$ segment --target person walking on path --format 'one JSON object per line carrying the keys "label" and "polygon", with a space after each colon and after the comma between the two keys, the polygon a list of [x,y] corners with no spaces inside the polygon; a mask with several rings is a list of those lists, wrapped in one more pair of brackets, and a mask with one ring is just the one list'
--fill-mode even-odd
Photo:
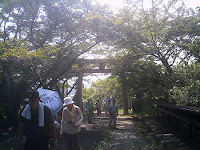
{"label": "person walking on path", "polygon": [[88,123],[92,123],[92,119],[93,105],[93,101],[92,103],[91,99],[87,99],[89,100],[86,102],[86,107],[87,115]]}
{"label": "person walking on path", "polygon": [[[47,106],[40,102],[39,92],[35,90],[32,90],[27,92],[26,101],[28,103],[24,108],[20,116],[19,121],[19,133],[18,146],[18,150],[23,150],[21,149],[28,150],[48,150],[50,137],[53,136],[53,149],[55,150],[56,148],[56,141],[57,143],[56,134],[56,130],[51,112],[49,108]],[[26,136],[26,141],[23,147],[22,142],[24,136]]]}
{"label": "person walking on path", "polygon": [[66,145],[67,150],[80,150],[80,137],[81,127],[81,123],[83,119],[83,116],[81,110],[78,106],[74,105],[74,101],[70,98],[72,97],[65,97],[64,100],[64,104],[63,104],[65,108],[63,109],[62,114],[61,127],[60,131],[60,135],[63,136],[64,142],[66,142],[67,146]]}
{"label": "person walking on path", "polygon": [[116,124],[118,113],[118,108],[115,101],[115,99],[113,96],[112,100],[112,104],[110,104],[109,109],[109,118],[110,122],[109,123],[109,127],[111,127],[116,128]]}
{"label": "person walking on path", "polygon": [[96,107],[97,111],[97,115],[100,116],[101,112],[101,101],[99,100],[97,100]]}
{"label": "person walking on path", "polygon": [[109,115],[109,109],[112,103],[111,100],[111,98],[108,99],[110,100],[108,100],[104,103],[104,107],[106,116],[107,118]]}

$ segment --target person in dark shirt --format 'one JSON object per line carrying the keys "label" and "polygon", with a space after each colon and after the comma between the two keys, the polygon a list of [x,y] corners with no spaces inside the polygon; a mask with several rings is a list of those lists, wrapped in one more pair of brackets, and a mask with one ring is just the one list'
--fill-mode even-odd
{"label": "person in dark shirt", "polygon": [[19,134],[18,149],[21,150],[22,148],[22,140],[23,136],[26,136],[26,141],[24,145],[24,150],[48,150],[50,136],[52,135],[53,137],[53,149],[56,149],[56,141],[57,143],[56,136],[56,130],[51,112],[49,108],[47,106],[40,102],[39,92],[35,90],[33,90],[27,92],[26,100],[28,103],[24,108],[20,116],[19,130]]}

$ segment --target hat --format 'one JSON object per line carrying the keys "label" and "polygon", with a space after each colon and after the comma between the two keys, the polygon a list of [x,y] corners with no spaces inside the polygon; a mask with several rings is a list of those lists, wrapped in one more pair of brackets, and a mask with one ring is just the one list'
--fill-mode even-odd
{"label": "hat", "polygon": [[63,106],[65,106],[69,104],[73,104],[74,102],[71,97],[66,97],[64,98],[64,102]]}
{"label": "hat", "polygon": [[28,101],[26,102],[33,101],[31,102],[38,100],[39,96],[39,92],[36,90],[30,90],[28,91],[27,92],[25,98],[24,102],[25,101]]}

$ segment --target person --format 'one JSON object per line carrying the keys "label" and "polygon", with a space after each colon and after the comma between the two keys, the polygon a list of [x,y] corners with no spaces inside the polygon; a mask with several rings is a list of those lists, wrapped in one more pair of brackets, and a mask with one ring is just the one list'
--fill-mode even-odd
{"label": "person", "polygon": [[90,97],[90,100],[92,108],[91,107],[92,116],[94,116],[94,103],[92,99]]}
{"label": "person", "polygon": [[83,119],[83,116],[81,110],[78,106],[74,105],[74,102],[71,97],[65,97],[64,100],[64,108],[62,112],[62,117],[61,124],[60,135],[63,136],[64,141],[66,141],[67,145],[67,147],[66,145],[67,150],[80,150],[80,137],[81,127],[81,123]]}
{"label": "person", "polygon": [[83,105],[82,110],[83,108],[82,113],[85,113],[86,107],[86,101],[84,99],[82,102],[82,107]]}
{"label": "person", "polygon": [[109,123],[109,127],[111,127],[116,128],[116,124],[118,113],[118,108],[115,101],[115,98],[112,98],[112,104],[110,104],[109,109],[109,118],[110,122]]}
{"label": "person", "polygon": [[39,92],[36,90],[32,90],[27,92],[26,97],[25,99],[28,104],[23,109],[19,119],[19,131],[18,148],[19,150],[23,149],[22,141],[24,136],[26,136],[26,140],[24,146],[24,150],[48,150],[49,146],[49,141],[52,134],[53,138],[53,149],[55,150],[56,148],[56,141],[57,143],[56,134],[56,130],[51,112],[49,108],[47,106],[40,102]]}
{"label": "person", "polygon": [[101,113],[101,101],[98,99],[96,104],[97,114],[99,117]]}
{"label": "person", "polygon": [[58,114],[56,114],[54,120],[54,122],[56,129],[57,143],[57,147],[59,147],[61,143],[60,130],[60,123],[58,122],[59,118],[58,119]]}
{"label": "person", "polygon": [[104,104],[104,106],[106,117],[110,116],[109,115],[109,107],[110,107],[112,103],[111,104],[111,99],[109,97],[109,101],[108,99]]}
{"label": "person", "polygon": [[93,108],[93,104],[91,100],[92,99],[88,99],[86,103],[86,107],[87,115],[88,123],[92,123],[92,114]]}

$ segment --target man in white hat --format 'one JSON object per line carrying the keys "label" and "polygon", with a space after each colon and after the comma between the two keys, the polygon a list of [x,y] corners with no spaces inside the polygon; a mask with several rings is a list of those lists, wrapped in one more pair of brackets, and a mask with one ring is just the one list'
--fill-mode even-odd
{"label": "man in white hat", "polygon": [[62,116],[61,125],[60,134],[64,136],[63,137],[67,144],[67,150],[80,150],[80,137],[81,125],[80,125],[83,119],[83,116],[81,110],[78,106],[74,105],[74,102],[71,97],[65,97],[64,100],[64,108],[62,112]]}

